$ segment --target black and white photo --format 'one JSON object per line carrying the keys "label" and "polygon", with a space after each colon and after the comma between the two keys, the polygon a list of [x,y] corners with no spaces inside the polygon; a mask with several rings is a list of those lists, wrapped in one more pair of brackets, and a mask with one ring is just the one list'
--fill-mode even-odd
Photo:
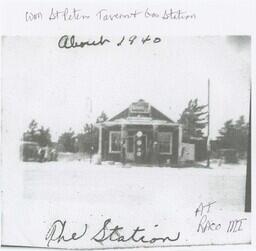
{"label": "black and white photo", "polygon": [[[2,85],[3,165],[6,177],[15,180],[15,185],[5,184],[3,200],[2,244],[9,246],[31,246],[57,248],[97,248],[187,246],[194,245],[247,244],[251,242],[250,228],[251,224],[250,209],[251,194],[248,189],[251,168],[250,153],[251,37],[246,35],[191,36],[127,35],[122,33],[118,36],[99,35],[95,36],[64,35],[50,37],[8,36],[2,37]],[[11,233],[15,225],[30,229],[22,235],[15,233],[15,238]],[[23,216],[13,222],[12,217],[17,209]],[[13,203],[21,208],[12,207]]]}

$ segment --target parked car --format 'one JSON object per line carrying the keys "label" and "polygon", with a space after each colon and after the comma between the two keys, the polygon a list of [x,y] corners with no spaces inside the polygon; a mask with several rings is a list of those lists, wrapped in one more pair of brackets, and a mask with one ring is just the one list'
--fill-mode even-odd
{"label": "parked car", "polygon": [[56,149],[53,147],[46,146],[44,147],[40,147],[38,143],[34,142],[27,141],[23,141],[21,144],[20,149],[20,155],[22,160],[25,161],[36,161],[40,162],[51,161],[57,161],[58,157],[58,153]]}
{"label": "parked car", "polygon": [[225,163],[238,163],[239,161],[238,154],[237,150],[233,149],[220,149],[219,151],[218,149],[219,158],[224,160]]}
{"label": "parked car", "polygon": [[24,161],[38,161],[39,156],[38,153],[39,147],[38,143],[34,142],[29,142],[23,141],[20,147],[20,151],[21,159]]}

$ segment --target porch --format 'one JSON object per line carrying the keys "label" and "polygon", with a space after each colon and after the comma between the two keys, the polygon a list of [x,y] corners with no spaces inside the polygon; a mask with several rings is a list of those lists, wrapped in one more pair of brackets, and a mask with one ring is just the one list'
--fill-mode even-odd
{"label": "porch", "polygon": [[128,118],[115,121],[108,121],[98,124],[99,132],[99,141],[98,154],[103,161],[115,161],[125,163],[130,162],[134,162],[138,164],[150,164],[154,165],[167,164],[177,164],[181,152],[182,130],[179,124],[163,121],[154,121],[149,118],[145,119],[137,118]]}

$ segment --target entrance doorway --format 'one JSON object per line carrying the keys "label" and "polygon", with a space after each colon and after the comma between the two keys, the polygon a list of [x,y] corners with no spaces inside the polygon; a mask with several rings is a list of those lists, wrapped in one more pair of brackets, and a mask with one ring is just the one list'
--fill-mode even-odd
{"label": "entrance doorway", "polygon": [[126,159],[129,161],[134,161],[135,159],[135,139],[134,141],[135,136],[129,136],[127,137],[126,152]]}

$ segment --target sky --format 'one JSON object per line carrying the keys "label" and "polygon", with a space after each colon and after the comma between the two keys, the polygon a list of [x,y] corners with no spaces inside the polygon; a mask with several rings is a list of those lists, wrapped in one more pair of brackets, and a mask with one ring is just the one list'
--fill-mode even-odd
{"label": "sky", "polygon": [[[6,127],[13,126],[21,133],[27,128],[30,121],[34,119],[41,125],[50,128],[53,140],[57,140],[58,136],[71,128],[78,132],[82,130],[84,124],[95,120],[98,115],[104,110],[109,117],[118,113],[139,99],[144,99],[175,121],[177,121],[190,99],[198,98],[200,104],[207,104],[207,93],[208,79],[210,79],[210,113],[211,117],[210,138],[213,139],[218,135],[218,131],[228,119],[238,119],[241,114],[248,120],[249,105],[251,50],[249,37],[231,36],[227,37],[223,36],[209,37],[204,36],[200,37],[162,37],[162,41],[157,44],[149,43],[143,46],[139,42],[131,46],[127,44],[119,47],[112,44],[101,47],[89,47],[64,50],[57,47],[59,37],[5,37],[2,44],[3,108]],[[85,40],[92,37],[77,37],[77,40]]]}

